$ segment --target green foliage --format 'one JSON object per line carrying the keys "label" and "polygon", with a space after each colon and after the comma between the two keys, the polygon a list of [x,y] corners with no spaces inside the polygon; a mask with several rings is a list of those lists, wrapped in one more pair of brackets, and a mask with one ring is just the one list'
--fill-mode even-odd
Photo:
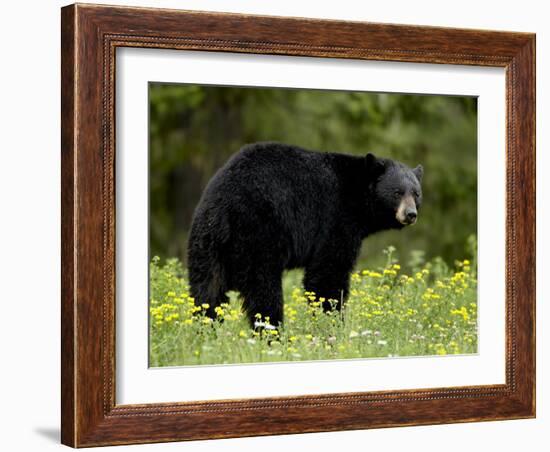
{"label": "green foliage", "polygon": [[408,256],[412,250],[424,250],[426,260],[439,255],[449,262],[465,252],[462,244],[477,227],[477,102],[471,97],[412,95],[358,92],[157,84],[150,85],[150,238],[151,254],[163,257],[178,256],[185,264],[186,240],[193,211],[208,180],[225,161],[244,144],[259,141],[280,141],[322,151],[338,151],[360,155],[372,152],[378,155],[397,159],[412,166],[422,163],[426,171],[423,182],[424,202],[417,224],[402,231],[391,231],[378,234],[366,240],[360,262],[370,266],[382,264],[382,249],[393,243],[401,255]]}
{"label": "green foliage", "polygon": [[[310,292],[304,292],[301,284],[302,274],[299,270],[284,274],[283,283],[285,324],[278,330],[252,330],[242,312],[241,303],[236,293],[230,293],[230,302],[216,309],[218,319],[212,320],[204,315],[208,305],[196,306],[190,295],[185,271],[178,259],[168,259],[163,265],[158,257],[150,263],[151,284],[150,305],[150,365],[154,367],[184,365],[286,361],[475,353],[477,349],[477,279],[474,254],[468,259],[455,262],[452,269],[439,257],[420,265],[414,273],[406,274],[394,256],[395,249],[387,248],[385,254],[385,265],[375,270],[362,269],[352,274],[350,296],[342,312],[323,313],[321,306],[323,299]],[[257,315],[259,321],[269,324],[269,319]],[[469,242],[475,244],[474,236]]]}

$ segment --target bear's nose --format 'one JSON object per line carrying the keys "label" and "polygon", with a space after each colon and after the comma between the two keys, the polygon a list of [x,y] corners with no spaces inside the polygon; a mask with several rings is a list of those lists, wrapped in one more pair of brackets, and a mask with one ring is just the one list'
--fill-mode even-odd
{"label": "bear's nose", "polygon": [[411,224],[415,222],[417,217],[417,212],[413,210],[410,210],[406,212],[406,219],[409,224]]}

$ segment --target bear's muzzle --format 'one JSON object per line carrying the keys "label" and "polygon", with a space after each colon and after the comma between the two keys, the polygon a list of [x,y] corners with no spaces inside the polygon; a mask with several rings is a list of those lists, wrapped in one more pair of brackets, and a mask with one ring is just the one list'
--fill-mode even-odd
{"label": "bear's muzzle", "polygon": [[401,224],[406,225],[411,225],[415,223],[417,219],[417,213],[416,204],[413,197],[410,195],[406,195],[408,196],[403,197],[397,209],[396,214],[396,218]]}

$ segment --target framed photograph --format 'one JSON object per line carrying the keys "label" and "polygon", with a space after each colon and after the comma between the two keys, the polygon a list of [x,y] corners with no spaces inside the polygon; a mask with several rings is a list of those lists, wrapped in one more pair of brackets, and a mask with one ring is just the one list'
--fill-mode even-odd
{"label": "framed photograph", "polygon": [[535,35],[520,33],[74,4],[62,11],[62,443],[78,447],[523,418],[535,417]]}

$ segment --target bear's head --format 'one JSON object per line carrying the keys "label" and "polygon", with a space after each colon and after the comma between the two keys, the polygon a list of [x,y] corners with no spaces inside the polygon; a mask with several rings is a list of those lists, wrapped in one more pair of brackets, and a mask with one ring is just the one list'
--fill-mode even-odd
{"label": "bear's head", "polygon": [[422,190],[421,185],[423,174],[423,167],[419,165],[413,169],[395,160],[379,158],[370,153],[366,157],[366,165],[369,176],[372,207],[376,217],[376,221],[382,229],[398,229],[417,222],[418,212],[422,202]]}

